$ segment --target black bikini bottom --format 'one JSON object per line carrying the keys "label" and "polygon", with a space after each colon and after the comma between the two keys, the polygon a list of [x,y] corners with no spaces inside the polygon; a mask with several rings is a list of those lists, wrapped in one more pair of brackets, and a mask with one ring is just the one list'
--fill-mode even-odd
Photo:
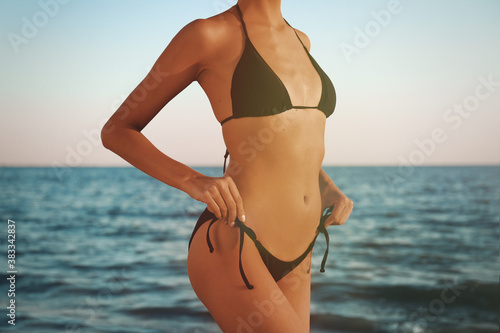
{"label": "black bikini bottom", "polygon": [[[327,247],[322,260],[320,272],[325,272],[324,268],[329,250],[329,236],[324,224],[333,209],[333,205],[325,209],[325,210],[316,231],[316,233],[312,241],[304,253],[294,260],[292,261],[282,261],[271,254],[257,239],[255,232],[236,218],[236,224],[240,229],[239,265],[240,273],[244,282],[248,289],[253,289],[253,285],[249,283],[243,270],[241,259],[241,255],[243,247],[244,233],[245,233],[252,239],[256,246],[264,263],[276,282],[278,281],[289,273],[301,263],[313,248],[317,237],[320,232],[324,234],[327,245]],[[217,221],[217,217],[207,209],[205,209],[199,218],[195,226],[188,244],[188,250],[196,232],[203,223],[210,221],[206,236],[208,246],[211,253],[214,253],[214,248],[210,240],[209,232],[210,228],[215,221]]]}

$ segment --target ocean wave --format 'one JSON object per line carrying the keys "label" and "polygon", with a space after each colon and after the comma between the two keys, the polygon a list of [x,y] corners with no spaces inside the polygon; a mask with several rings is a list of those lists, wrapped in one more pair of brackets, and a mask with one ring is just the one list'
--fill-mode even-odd
{"label": "ocean wave", "polygon": [[[333,294],[337,290],[342,290],[344,297],[353,299],[379,302],[382,300],[387,303],[426,304],[434,300],[442,300],[445,304],[452,303],[456,306],[460,306],[493,311],[498,311],[500,306],[499,301],[500,292],[498,283],[469,280],[463,282],[455,283],[451,281],[443,280],[433,286],[415,285],[358,285],[354,286],[348,285],[340,286],[336,286],[329,283],[320,282],[313,284],[312,289],[314,293],[329,295]],[[328,290],[333,287],[335,290]]]}

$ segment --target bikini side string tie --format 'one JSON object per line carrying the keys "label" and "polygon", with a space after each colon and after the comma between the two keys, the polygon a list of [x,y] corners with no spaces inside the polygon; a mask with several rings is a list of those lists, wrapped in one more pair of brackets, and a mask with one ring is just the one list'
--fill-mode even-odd
{"label": "bikini side string tie", "polygon": [[229,155],[228,149],[226,147],[226,152],[224,156],[224,160],[223,173],[225,173],[226,169],[226,164],[227,158]]}
{"label": "bikini side string tie", "polygon": [[[251,284],[249,282],[244,271],[241,258],[243,246],[244,236],[245,231],[250,238],[258,246],[262,246],[258,240],[256,235],[254,231],[243,223],[238,219],[235,220],[236,224],[240,229],[240,235],[239,258],[239,268],[240,274],[247,288],[251,290],[255,287]],[[333,209],[333,205],[326,209],[320,221],[320,225],[317,227],[318,231],[324,234],[327,245],[322,261],[321,266],[320,272],[325,272],[325,266],[329,250],[329,235],[324,224],[326,220],[330,215]],[[214,253],[214,248],[210,240],[209,233],[210,227],[217,221],[216,217],[211,220],[209,224],[206,235],[207,243],[211,253]]]}
{"label": "bikini side string tie", "polygon": [[327,246],[321,263],[321,267],[320,272],[325,272],[325,266],[329,250],[329,235],[327,230],[326,229],[325,225],[326,219],[330,216],[334,206],[333,203],[330,207],[326,208],[321,219],[320,225],[318,228],[319,231],[324,234]]}

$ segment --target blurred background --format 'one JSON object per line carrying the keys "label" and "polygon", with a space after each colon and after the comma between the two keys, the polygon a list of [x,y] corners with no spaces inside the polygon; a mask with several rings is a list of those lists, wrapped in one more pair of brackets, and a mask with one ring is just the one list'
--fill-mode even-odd
{"label": "blurred background", "polygon": [[[385,1],[354,2],[330,0],[308,2],[288,0],[282,2],[282,14],[292,26],[305,32],[311,40],[313,56],[335,84],[338,99],[335,112],[327,121],[324,168],[341,190],[355,202],[354,212],[346,225],[332,228],[330,253],[325,274],[318,273],[324,242],[318,242],[314,252],[311,309],[311,332],[498,332],[499,288],[500,141],[500,46],[498,42],[500,2],[495,0]],[[100,144],[99,129],[145,75],[176,33],[193,19],[210,17],[236,4],[230,0],[152,1],[1,0],[0,4],[1,95],[0,104],[0,214],[2,221],[0,244],[5,253],[0,266],[7,273],[7,219],[16,221],[16,326],[7,328],[21,332],[216,332],[220,331],[192,290],[186,272],[187,241],[204,205],[136,170]],[[164,153],[208,175],[221,175],[224,147],[219,125],[200,86],[195,82],[173,99],[143,132]],[[0,281],[2,308],[8,306],[8,279]],[[0,327],[8,327],[6,310]]]}

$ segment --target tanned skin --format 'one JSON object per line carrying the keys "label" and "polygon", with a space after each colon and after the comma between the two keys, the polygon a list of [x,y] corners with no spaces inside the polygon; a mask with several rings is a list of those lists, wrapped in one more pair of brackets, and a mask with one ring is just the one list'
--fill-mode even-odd
{"label": "tanned skin", "polygon": [[[157,60],[150,72],[106,123],[101,134],[103,145],[142,171],[164,183],[185,192],[194,199],[202,202],[220,219],[211,227],[210,236],[216,251],[210,254],[205,240],[208,223],[203,224],[192,239],[187,261],[189,279],[195,292],[224,332],[238,332],[246,324],[257,332],[309,332],[310,321],[311,251],[303,262],[285,277],[276,283],[262,261],[253,242],[245,235],[242,257],[247,277],[256,288],[250,290],[244,285],[238,269],[239,228],[232,225],[237,218],[253,229],[261,242],[273,255],[282,260],[290,261],[302,254],[313,239],[323,210],[333,204],[334,209],[324,225],[343,225],[353,210],[353,202],[343,194],[321,167],[324,155],[325,114],[317,109],[294,109],[271,116],[233,119],[221,126],[224,140],[231,155],[227,170],[222,177],[208,177],[169,157],[158,149],[140,132],[167,103],[195,80],[200,84],[210,101],[215,116],[220,122],[232,114],[230,90],[233,72],[243,51],[245,38],[235,6],[210,18],[192,21],[179,31]],[[281,15],[281,0],[238,0],[251,41],[266,62],[284,83],[294,105],[317,105],[321,95],[321,80],[303,49],[292,28],[286,24]],[[295,29],[306,48],[310,49],[310,41],[304,33]],[[261,312],[262,322],[251,322],[251,315]]]}

